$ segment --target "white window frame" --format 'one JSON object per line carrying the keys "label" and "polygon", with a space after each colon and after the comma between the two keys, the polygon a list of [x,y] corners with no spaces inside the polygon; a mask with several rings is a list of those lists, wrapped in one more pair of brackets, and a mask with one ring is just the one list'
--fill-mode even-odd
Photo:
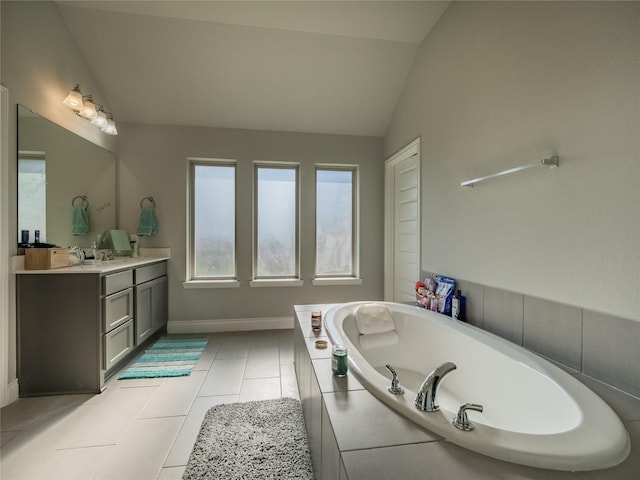
{"label": "white window frame", "polygon": [[[360,233],[359,208],[359,165],[320,163],[315,165],[314,174],[314,276],[312,284],[316,286],[349,285],[359,285],[363,282],[359,274],[360,261],[359,242]],[[327,171],[347,171],[352,172],[352,264],[350,275],[340,275],[318,274],[317,271],[317,173],[322,170]]]}
{"label": "white window frame", "polygon": [[[240,286],[238,279],[237,259],[238,253],[238,239],[237,235],[238,229],[237,204],[238,192],[238,168],[237,161],[232,159],[224,159],[193,157],[187,157],[187,205],[188,209],[187,216],[188,221],[187,228],[187,255],[186,264],[187,268],[186,277],[186,281],[182,283],[184,288],[236,288]],[[234,216],[234,276],[207,277],[195,277],[195,237],[194,233],[195,221],[194,175],[196,166],[219,166],[234,167],[235,171],[234,180],[234,203],[235,207]]]}
{"label": "white window frame", "polygon": [[[291,162],[254,161],[253,171],[253,269],[251,287],[298,286],[302,286],[303,282],[300,277],[300,187],[301,179],[299,163]],[[294,274],[289,276],[258,276],[258,206],[258,168],[281,169],[294,170],[296,179],[295,198],[295,245]]]}

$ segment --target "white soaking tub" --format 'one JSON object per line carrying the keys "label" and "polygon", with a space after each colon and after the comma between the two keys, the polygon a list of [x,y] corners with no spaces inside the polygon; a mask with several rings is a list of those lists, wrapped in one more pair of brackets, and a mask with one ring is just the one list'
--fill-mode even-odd
{"label": "white soaking tub", "polygon": [[[470,325],[418,307],[395,303],[374,302],[391,310],[396,335],[373,342],[363,342],[355,320],[355,311],[358,306],[373,302],[352,302],[333,307],[323,316],[326,330],[333,343],[347,346],[349,354],[349,369],[372,394],[408,419],[460,446],[502,460],[535,467],[569,471],[604,469],[622,462],[630,452],[630,438],[621,421],[608,405],[589,389],[569,374],[549,362],[517,345]],[[414,400],[422,382],[431,371],[446,362],[452,362],[458,367],[443,377],[436,398],[440,411],[424,412],[415,407]],[[464,402],[483,405],[483,412],[467,411],[468,418],[475,427],[472,431],[461,431],[450,422]],[[385,364],[392,366],[398,374],[400,384],[405,390],[404,394],[394,395],[388,391],[391,376]]]}

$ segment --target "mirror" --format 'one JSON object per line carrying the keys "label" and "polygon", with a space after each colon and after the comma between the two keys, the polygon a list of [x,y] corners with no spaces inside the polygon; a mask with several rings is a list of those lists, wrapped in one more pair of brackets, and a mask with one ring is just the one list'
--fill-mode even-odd
{"label": "mirror", "polygon": [[[18,243],[23,243],[22,231],[26,229],[29,233],[28,243],[35,242],[35,230],[40,230],[39,241],[65,247],[76,245],[88,248],[102,231],[116,227],[116,161],[115,154],[18,105]],[[87,218],[79,212],[73,207],[86,208]]]}

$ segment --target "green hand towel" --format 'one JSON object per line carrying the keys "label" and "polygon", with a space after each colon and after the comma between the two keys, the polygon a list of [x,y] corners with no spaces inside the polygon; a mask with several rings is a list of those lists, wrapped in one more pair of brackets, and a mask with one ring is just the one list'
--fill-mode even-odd
{"label": "green hand towel", "polygon": [[157,222],[155,212],[153,208],[143,208],[141,213],[139,225],[137,231],[137,236],[151,236],[155,234]]}
{"label": "green hand towel", "polygon": [[86,208],[79,206],[73,208],[72,215],[72,234],[75,236],[83,236],[88,234],[90,229],[89,222],[89,216]]}

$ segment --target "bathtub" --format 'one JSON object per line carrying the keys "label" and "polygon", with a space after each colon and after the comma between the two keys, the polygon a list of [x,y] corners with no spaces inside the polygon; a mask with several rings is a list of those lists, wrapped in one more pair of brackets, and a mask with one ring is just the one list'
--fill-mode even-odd
{"label": "bathtub", "polygon": [[[349,352],[349,371],[377,398],[413,422],[464,448],[498,459],[534,467],[568,471],[582,471],[608,468],[622,462],[630,452],[630,438],[621,421],[608,405],[589,389],[563,370],[523,348],[473,326],[418,307],[395,303],[379,302],[391,310],[398,338],[397,343],[369,348],[361,348],[353,311],[360,305],[369,302],[354,302],[335,306],[325,313],[324,322],[327,333],[332,342],[346,345]],[[443,377],[437,395],[440,412],[422,412],[413,405],[416,393],[427,374],[445,362],[454,362],[458,368]],[[450,422],[464,402],[483,405],[483,412],[468,411],[468,418],[476,428],[468,432],[457,429]],[[391,377],[384,364],[393,366],[406,393],[394,396],[387,390]]]}

